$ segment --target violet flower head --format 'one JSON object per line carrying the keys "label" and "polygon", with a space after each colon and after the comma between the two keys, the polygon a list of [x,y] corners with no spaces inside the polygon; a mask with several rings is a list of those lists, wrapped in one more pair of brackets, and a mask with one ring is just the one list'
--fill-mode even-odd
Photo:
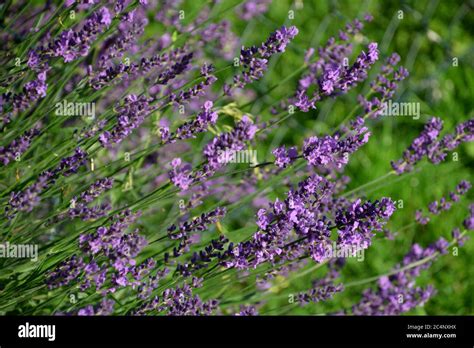
{"label": "violet flower head", "polygon": [[150,100],[144,96],[138,96],[131,94],[126,97],[123,105],[118,108],[118,112],[117,123],[111,131],[105,131],[100,135],[99,140],[103,147],[111,146],[112,144],[119,143],[129,135],[144,122],[145,118],[153,109],[150,104]]}
{"label": "violet flower head", "polygon": [[474,204],[471,204],[469,208],[470,210],[470,215],[464,220],[463,224],[466,229],[471,231],[474,230]]}
{"label": "violet flower head", "polygon": [[271,3],[271,0],[247,0],[236,10],[240,18],[246,21],[248,21],[255,17],[256,17],[268,11],[268,7]]}
{"label": "violet flower head", "polygon": [[182,164],[181,158],[174,158],[170,164],[172,168],[169,172],[169,177],[172,183],[177,187],[184,191],[187,190],[194,181],[191,170],[192,168],[190,164]]}
{"label": "violet flower head", "polygon": [[291,147],[287,149],[283,146],[273,149],[272,153],[275,157],[275,165],[281,168],[284,168],[291,164],[296,160],[298,156],[298,152],[296,148],[297,147]]}
{"label": "violet flower head", "polygon": [[98,180],[94,183],[85,191],[81,193],[79,197],[74,197],[71,202],[70,209],[69,207],[68,214],[69,218],[73,218],[80,217],[84,221],[95,219],[105,216],[110,209],[111,208],[109,204],[104,204],[91,207],[89,208],[87,204],[91,202],[97,198],[106,191],[111,189],[113,184],[114,179],[108,178],[104,178]]}
{"label": "violet flower head", "polygon": [[166,142],[173,142],[177,139],[182,139],[195,138],[197,133],[201,133],[206,131],[208,127],[216,124],[218,117],[218,113],[211,110],[213,105],[212,101],[206,101],[202,107],[202,111],[198,113],[195,119],[187,122],[177,128],[176,133],[169,136],[167,136],[165,132],[161,137],[166,139]]}
{"label": "violet flower head", "polygon": [[[67,285],[73,282],[78,282],[81,292],[93,286],[104,294],[114,292],[121,287],[141,285],[140,279],[143,274],[142,268],[154,267],[154,262],[137,266],[135,258],[146,244],[146,239],[139,235],[138,231],[127,232],[128,227],[137,219],[140,213],[132,213],[129,209],[113,216],[111,224],[107,226],[99,226],[93,234],[83,234],[79,236],[79,245],[82,255],[73,257],[74,263],[69,260],[62,263],[54,270],[48,273],[46,282],[50,288]],[[111,282],[107,287],[103,288],[107,281]],[[67,273],[62,270],[67,268]],[[69,275],[74,273],[75,277]]]}
{"label": "violet flower head", "polygon": [[115,302],[114,300],[103,298],[99,304],[95,306],[89,305],[83,308],[78,311],[77,315],[82,316],[101,316],[99,315],[107,316],[112,314],[114,309]]}
{"label": "violet flower head", "polygon": [[283,27],[271,34],[267,40],[259,46],[253,46],[249,48],[242,47],[240,55],[240,63],[243,67],[243,71],[241,74],[234,76],[234,83],[236,87],[243,88],[247,84],[260,79],[266,70],[269,58],[278,53],[284,52],[290,41],[298,34],[298,30],[295,26],[287,27],[283,26]]}
{"label": "violet flower head", "polygon": [[396,162],[392,161],[392,168],[399,174],[411,171],[414,165],[418,162],[425,156],[427,156],[435,150],[438,144],[437,139],[443,127],[442,119],[436,118],[432,118],[425,126],[423,130],[420,134],[404,152],[403,155],[403,159]]}
{"label": "violet flower head", "polygon": [[[441,237],[438,241],[424,249],[417,244],[413,245],[409,253],[403,258],[403,262],[395,267],[395,271],[402,268],[406,269],[392,275],[379,278],[377,289],[368,289],[363,293],[361,301],[357,304],[353,306],[351,312],[355,315],[399,315],[409,311],[417,306],[421,306],[434,295],[435,291],[432,286],[427,286],[426,288],[416,287],[415,282],[416,278],[420,275],[421,270],[429,268],[435,257],[440,254],[446,253],[449,243]],[[429,261],[417,265],[418,262],[425,259]]]}
{"label": "violet flower head", "polygon": [[245,142],[253,139],[257,131],[257,128],[247,116],[243,116],[241,121],[236,124],[235,128],[228,132],[215,137],[212,141],[205,146],[203,153],[206,158],[207,162],[204,166],[204,170],[201,174],[204,176],[210,175],[226,164],[222,160],[222,154],[228,151],[239,151],[246,148]]}
{"label": "violet flower head", "polygon": [[69,30],[63,31],[55,41],[50,45],[46,51],[47,54],[50,54],[55,57],[62,57],[66,63],[87,55],[89,51],[91,42],[95,39],[97,35],[110,25],[112,19],[109,11],[106,7],[102,7],[91,15],[84,23],[81,29],[77,31]]}
{"label": "violet flower head", "polygon": [[0,161],[3,165],[7,165],[9,163],[14,160],[19,160],[21,155],[30,147],[32,139],[38,135],[39,135],[39,129],[35,127],[35,128],[31,129],[27,131],[21,136],[17,139],[14,140],[8,145],[6,147],[0,146]]}
{"label": "violet flower head", "polygon": [[469,120],[458,125],[455,130],[454,134],[448,134],[439,140],[438,139],[443,126],[441,119],[437,118],[432,118],[425,126],[422,132],[404,152],[401,160],[391,162],[393,169],[399,174],[411,171],[414,165],[420,161],[425,157],[433,164],[438,164],[445,160],[447,151],[453,150],[463,142],[469,142],[474,140],[474,120]]}

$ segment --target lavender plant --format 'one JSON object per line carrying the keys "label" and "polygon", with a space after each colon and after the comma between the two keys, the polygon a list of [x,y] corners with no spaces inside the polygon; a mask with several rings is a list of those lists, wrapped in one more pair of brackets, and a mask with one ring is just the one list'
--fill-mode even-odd
{"label": "lavender plant", "polygon": [[[300,308],[311,308],[306,314],[349,315],[387,315],[412,313],[437,295],[433,285],[417,285],[418,278],[468,242],[468,234],[473,228],[473,204],[467,209],[471,185],[468,177],[427,207],[402,205],[398,196],[369,190],[381,183],[417,177],[422,170],[438,171],[474,140],[474,119],[467,115],[442,137],[443,121],[451,115],[423,116],[424,126],[417,136],[400,139],[407,148],[395,158],[384,158],[385,175],[354,186],[350,181],[364,176],[350,165],[362,159],[369,145],[382,137],[381,125],[396,122],[385,117],[388,102],[399,103],[405,89],[410,89],[409,69],[400,63],[405,59],[370,34],[378,15],[362,14],[337,23],[339,27],[319,47],[294,17],[278,18],[271,30],[259,30],[255,42],[237,27],[235,18],[254,24],[267,19],[277,2],[255,0],[184,4],[179,1],[76,1],[37,3],[13,0],[0,5],[2,32],[0,83],[0,179],[1,229],[0,314],[68,315],[244,315],[300,313]],[[403,250],[397,263],[379,257],[380,271],[361,278],[347,277],[354,265],[364,266],[376,251],[408,239],[408,227],[420,231],[430,225],[432,216],[452,213],[454,205],[465,216],[448,230],[437,230],[435,238],[424,247],[418,241]],[[30,261],[16,246],[39,245],[37,262]],[[327,106],[336,104],[344,110],[342,120],[331,116]],[[300,65],[290,73],[280,73],[291,56]],[[60,105],[68,105],[68,112],[58,112]],[[363,171],[371,172],[369,159]],[[298,133],[298,137],[286,137],[285,133]]]}

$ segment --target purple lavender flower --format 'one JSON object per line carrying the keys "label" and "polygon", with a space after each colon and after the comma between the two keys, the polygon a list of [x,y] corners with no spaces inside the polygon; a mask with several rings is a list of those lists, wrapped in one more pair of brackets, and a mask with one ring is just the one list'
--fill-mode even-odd
{"label": "purple lavender flower", "polygon": [[246,21],[248,21],[255,17],[267,12],[269,6],[272,0],[247,0],[236,10],[240,18]]}
{"label": "purple lavender flower", "polygon": [[228,20],[224,20],[217,23],[211,23],[201,30],[200,35],[203,48],[208,49],[212,49],[212,53],[223,58],[227,60],[231,59],[234,55],[239,43],[239,38],[232,32],[231,28],[231,24]]}
{"label": "purple lavender flower", "polygon": [[[257,214],[257,224],[259,228],[250,241],[241,242],[236,247],[229,247],[228,258],[223,261],[224,266],[245,269],[256,266],[267,261],[273,262],[278,258],[291,259],[308,254],[317,262],[323,261],[326,257],[326,245],[331,243],[331,229],[337,228],[339,236],[338,244],[342,246],[354,246],[365,249],[369,246],[375,230],[382,230],[383,221],[388,219],[394,211],[394,204],[390,199],[384,198],[373,203],[369,202],[362,203],[359,199],[347,207],[336,208],[334,226],[326,215],[319,212],[327,213],[322,208],[334,193],[335,185],[321,176],[314,175],[299,183],[298,189],[289,191],[284,201],[276,200],[271,206],[272,212],[260,209]],[[296,233],[297,240],[292,237],[292,230]]]}
{"label": "purple lavender flower", "polygon": [[[2,94],[1,99],[2,104],[6,104],[0,106],[0,110],[7,109],[7,105],[11,103],[12,107],[14,113],[19,111],[23,111],[27,109],[31,106],[38,100],[45,97],[47,92],[48,85],[46,82],[47,75],[46,74],[49,69],[46,63],[37,73],[36,78],[26,83],[23,87],[23,92],[18,94],[6,93]],[[7,118],[3,123],[8,123],[9,119]]]}
{"label": "purple lavender flower", "polygon": [[456,128],[454,135],[448,134],[444,136],[441,140],[437,140],[443,127],[442,119],[436,118],[432,118],[425,126],[423,130],[420,134],[407,149],[403,152],[403,158],[397,161],[392,161],[391,164],[394,170],[399,174],[411,171],[414,165],[420,161],[425,157],[433,164],[438,164],[446,159],[446,151],[452,150],[458,146],[463,142],[468,142],[473,141],[474,127],[474,120],[470,120],[460,124]]}
{"label": "purple lavender flower", "polygon": [[258,312],[255,306],[246,306],[242,305],[240,307],[240,311],[234,315],[238,316],[257,316],[258,314]]}
{"label": "purple lavender flower", "polygon": [[69,218],[73,218],[80,217],[84,221],[95,219],[105,216],[110,209],[111,208],[109,204],[104,204],[92,207],[88,207],[87,204],[91,202],[101,195],[104,192],[111,189],[113,184],[114,179],[107,178],[103,178],[98,180],[89,187],[86,191],[82,192],[80,196],[73,198],[71,204],[68,214]]}
{"label": "purple lavender flower", "polygon": [[203,153],[207,160],[207,162],[204,166],[204,171],[197,176],[207,176],[213,173],[224,165],[226,164],[222,162],[222,154],[226,151],[239,151],[246,148],[245,141],[251,140],[255,135],[257,131],[257,128],[247,116],[243,116],[241,120],[230,132],[224,133],[216,137],[204,147]]}
{"label": "purple lavender flower", "polygon": [[471,204],[469,208],[470,210],[470,215],[465,219],[463,223],[465,228],[468,230],[474,230],[474,204]]}
{"label": "purple lavender flower", "polygon": [[144,122],[146,116],[152,111],[152,107],[150,105],[150,100],[144,96],[138,96],[131,94],[126,97],[123,105],[118,108],[118,112],[117,123],[111,131],[105,131],[100,135],[99,140],[102,146],[105,147],[109,146],[115,143],[119,143],[129,135]]}
{"label": "purple lavender flower", "polygon": [[62,159],[59,164],[55,169],[46,171],[40,174],[37,180],[32,184],[22,191],[14,192],[11,193],[9,202],[5,210],[6,216],[10,219],[14,217],[18,211],[28,212],[32,211],[32,209],[40,203],[40,194],[57,179],[60,175],[67,176],[77,172],[79,168],[86,163],[87,154],[82,149],[77,147],[74,155]]}
{"label": "purple lavender flower", "polygon": [[214,67],[205,63],[201,69],[201,76],[204,80],[187,89],[182,90],[177,93],[171,93],[166,103],[174,103],[175,105],[179,105],[185,102],[189,102],[189,101],[205,94],[205,90],[210,86],[218,80],[212,73],[214,71]]}
{"label": "purple lavender flower", "polygon": [[100,305],[95,306],[89,305],[84,308],[80,309],[77,314],[80,316],[101,316],[99,315],[107,316],[112,314],[114,309],[115,301],[113,300],[108,299],[104,298],[99,304]]}
{"label": "purple lavender flower", "polygon": [[[378,54],[377,43],[373,43],[369,44],[367,53],[362,51],[351,67],[347,60],[352,52],[352,46],[348,41],[350,37],[358,33],[363,27],[363,23],[356,19],[352,23],[348,23],[344,31],[340,31],[339,36],[340,43],[336,38],[332,37],[328,40],[325,46],[319,48],[317,61],[308,65],[309,72],[301,77],[295,96],[289,99],[285,104],[293,104],[298,107],[301,111],[306,112],[317,107],[315,103],[326,97],[341,93],[345,93],[361,81],[366,79],[368,70],[378,59]],[[309,49],[305,57],[305,62],[309,63],[309,59],[314,54],[314,49]],[[310,97],[309,91],[313,85],[315,89]]]}
{"label": "purple lavender flower", "polygon": [[51,44],[49,46],[45,53],[50,54],[54,57],[63,57],[65,63],[70,62],[88,54],[91,41],[95,40],[96,36],[111,24],[111,16],[109,10],[105,7],[103,7],[92,14],[85,22],[82,28],[78,31],[68,30],[63,31],[55,41]]}
{"label": "purple lavender flower", "polygon": [[191,164],[185,164],[181,165],[182,163],[181,158],[175,158],[170,163],[172,168],[169,173],[169,177],[172,183],[183,191],[187,190],[194,181],[191,171]]}
{"label": "purple lavender flower", "polygon": [[182,316],[189,315],[193,316],[202,315],[211,315],[217,309],[218,301],[212,299],[204,302],[199,296],[193,294],[193,289],[190,285],[185,283],[181,286],[177,286],[174,288],[169,288],[162,292],[161,297],[156,296],[151,300],[143,304],[135,313],[135,315],[144,315],[154,311],[167,315],[176,316]]}
{"label": "purple lavender flower", "polygon": [[[54,288],[75,282],[79,283],[82,292],[92,286],[104,293],[116,292],[117,288],[129,286],[137,286],[141,284],[141,277],[150,272],[149,268],[154,267],[154,262],[147,261],[142,265],[137,266],[135,258],[146,244],[145,238],[139,235],[137,230],[127,233],[127,229],[138,217],[141,213],[132,213],[129,209],[113,216],[111,226],[100,226],[93,234],[82,234],[79,238],[79,246],[83,256],[73,256],[72,260],[67,260],[62,263],[54,270],[48,273],[46,282],[50,288]],[[70,274],[76,275],[72,278]],[[106,283],[106,287],[102,288]]]}
{"label": "purple lavender flower", "polygon": [[441,119],[437,118],[432,118],[425,126],[423,130],[420,134],[404,152],[403,155],[403,159],[396,162],[391,162],[392,166],[397,173],[400,174],[411,171],[414,165],[424,157],[433,152],[437,145],[437,139],[443,126]]}
{"label": "purple lavender flower", "polygon": [[234,83],[236,87],[243,88],[247,84],[260,79],[267,68],[267,65],[269,58],[278,53],[284,52],[286,47],[293,38],[298,34],[298,30],[295,26],[287,27],[283,26],[283,27],[271,34],[267,40],[258,47],[256,45],[249,48],[242,47],[240,55],[240,62],[244,69],[244,70],[241,74],[234,76]]}
{"label": "purple lavender flower", "polygon": [[345,137],[342,137],[337,134],[334,136],[327,135],[320,138],[314,136],[304,140],[303,155],[310,165],[319,166],[335,166],[336,168],[340,168],[348,163],[349,155],[353,153],[360,148],[363,144],[367,143],[370,135],[368,128],[363,126],[364,122],[360,117],[351,123],[352,128],[346,129]]}
{"label": "purple lavender flower", "polygon": [[176,141],[176,139],[182,139],[195,138],[197,133],[201,133],[206,131],[209,126],[213,125],[217,122],[218,116],[217,112],[213,112],[212,109],[213,104],[212,101],[206,101],[202,107],[202,110],[193,121],[189,121],[178,127],[175,133],[168,136],[166,133],[166,130],[163,130],[162,137],[169,143]]}
{"label": "purple lavender flower", "polygon": [[[396,266],[392,275],[379,278],[377,290],[368,289],[363,293],[361,301],[352,307],[352,314],[357,315],[398,315],[409,311],[417,306],[421,306],[436,293],[431,285],[423,289],[415,286],[415,280],[419,275],[421,270],[426,269],[430,266],[434,258],[441,253],[446,253],[449,243],[441,237],[438,241],[424,249],[417,244],[413,245],[410,251],[403,259],[402,264]],[[424,259],[429,260],[416,266],[410,266]],[[410,267],[402,271],[395,272],[403,267]]]}
{"label": "purple lavender flower", "polygon": [[295,161],[298,156],[298,153],[296,147],[291,147],[287,149],[283,146],[273,149],[272,153],[275,157],[275,165],[281,168],[284,168],[291,164]]}
{"label": "purple lavender flower", "polygon": [[29,147],[33,138],[39,134],[39,129],[35,127],[25,132],[22,136],[14,140],[8,145],[6,147],[0,146],[0,162],[4,165],[6,165],[12,161],[20,157]]}
{"label": "purple lavender flower", "polygon": [[298,293],[295,298],[296,302],[300,303],[300,305],[304,305],[310,303],[314,303],[326,301],[332,299],[334,295],[344,290],[343,284],[339,284],[337,285],[327,285],[315,287],[307,291]]}

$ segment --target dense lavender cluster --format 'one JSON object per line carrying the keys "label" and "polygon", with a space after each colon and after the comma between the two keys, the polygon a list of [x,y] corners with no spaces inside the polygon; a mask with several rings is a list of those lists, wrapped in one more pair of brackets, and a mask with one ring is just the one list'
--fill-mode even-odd
{"label": "dense lavender cluster", "polygon": [[[316,103],[325,97],[347,92],[351,88],[367,78],[367,71],[378,59],[378,45],[374,42],[369,44],[367,48],[367,52],[362,51],[351,66],[349,66],[349,57],[352,52],[352,46],[349,39],[361,31],[364,23],[358,20],[352,22],[347,24],[345,30],[340,31],[338,39],[331,37],[323,47],[319,48],[318,53],[318,59],[313,63],[308,63],[315,52],[314,48],[310,48],[305,55],[305,61],[308,66],[309,72],[302,77],[299,81],[298,88],[293,98],[290,98],[289,103],[298,107],[301,111],[306,112],[312,109],[316,108]],[[372,17],[366,16],[365,20],[370,21]],[[314,89],[311,95],[309,93],[310,89]]]}
{"label": "dense lavender cluster", "polygon": [[456,128],[454,134],[448,134],[439,140],[438,139],[443,128],[443,123],[441,119],[434,117],[425,125],[421,133],[403,153],[403,158],[397,161],[392,161],[392,166],[395,171],[400,174],[413,170],[413,166],[424,158],[427,158],[432,164],[438,164],[446,159],[446,151],[452,151],[463,142],[469,142],[474,140],[474,120],[470,120],[460,124]]}
{"label": "dense lavender cluster", "polygon": [[50,55],[53,57],[62,57],[65,63],[73,61],[80,57],[86,56],[90,49],[91,42],[94,41],[98,34],[111,25],[112,18],[110,12],[106,7],[102,7],[91,15],[84,23],[82,28],[78,30],[66,30],[61,33],[58,38],[53,41],[48,47],[44,49],[44,54]]}
{"label": "dense lavender cluster", "polygon": [[307,161],[309,165],[330,168],[341,168],[348,163],[349,155],[356,151],[369,140],[370,134],[367,127],[365,127],[363,119],[358,118],[354,121],[351,121],[351,126],[344,129],[345,131],[342,135],[336,134],[333,136],[328,135],[321,137],[313,136],[304,140],[302,154],[299,156],[296,147],[291,147],[287,150],[284,146],[277,148],[272,152],[275,157],[275,164],[282,169],[291,164],[299,157],[304,157]]}
{"label": "dense lavender cluster", "polygon": [[270,35],[266,41],[259,46],[253,46],[249,48],[242,47],[240,54],[240,63],[244,69],[242,73],[235,76],[233,81],[235,85],[240,88],[244,88],[246,84],[259,80],[267,69],[268,59],[275,54],[284,52],[286,47],[289,43],[298,33],[298,29],[294,26],[288,28],[284,26]]}
{"label": "dense lavender cluster", "polygon": [[41,194],[47,187],[51,185],[61,176],[69,176],[75,173],[86,163],[87,155],[81,148],[76,148],[75,154],[62,159],[57,167],[52,170],[48,170],[40,174],[35,182],[22,191],[14,192],[11,193],[8,205],[5,209],[6,216],[10,219],[14,217],[19,211],[28,212],[32,211],[33,208],[39,204]]}
{"label": "dense lavender cluster", "polygon": [[[426,303],[435,293],[433,286],[417,287],[418,276],[453,245],[462,246],[468,239],[467,232],[474,229],[474,203],[461,226],[451,229],[451,243],[441,237],[426,249],[415,243],[402,261],[386,273],[346,284],[341,281],[346,260],[382,241],[387,242],[399,235],[389,221],[395,211],[395,201],[372,190],[380,178],[352,189],[347,171],[350,158],[368,142],[387,102],[396,98],[397,89],[410,73],[400,63],[401,57],[361,33],[373,16],[353,20],[319,48],[292,46],[302,27],[283,26],[271,33],[261,45],[247,46],[247,35],[236,35],[233,20],[213,18],[220,1],[200,4],[195,14],[184,11],[180,0],[99,2],[67,0],[64,7],[48,3],[38,19],[12,4],[19,16],[1,21],[6,30],[0,36],[6,40],[5,76],[0,76],[0,131],[5,135],[0,150],[2,201],[5,211],[2,232],[7,239],[41,244],[41,267],[25,267],[20,259],[2,261],[8,283],[0,290],[5,302],[26,305],[14,313],[48,313],[86,316],[101,315],[230,315],[247,316],[265,314],[270,294],[292,289],[289,305],[318,304],[346,294],[346,288],[378,281],[363,292],[360,301],[338,315],[400,315]],[[410,172],[425,158],[434,165],[446,160],[448,152],[473,139],[474,120],[463,121],[449,134],[442,136],[443,120],[433,117],[384,178]],[[281,126],[277,137],[268,134],[285,119],[314,110],[329,99],[346,95],[342,108],[351,97],[350,90],[358,96],[355,108],[331,131],[321,112],[314,128],[307,117]],[[267,80],[255,89],[248,86],[263,79],[276,55],[292,50],[301,67],[290,76],[278,77],[280,83],[267,89]],[[430,203],[426,212],[415,210],[415,222],[426,226],[432,216],[450,210],[472,187],[465,179],[444,197]],[[273,16],[263,16],[270,8],[271,0],[250,0],[224,10],[234,9],[234,17],[273,23]],[[97,119],[53,117],[52,108],[58,101],[97,106]],[[265,162],[243,164],[226,156],[257,148]],[[77,292],[81,297],[80,306],[50,298]],[[302,282],[293,282],[293,277],[307,276],[305,290],[296,289]],[[22,286],[35,296],[15,296]],[[306,134],[293,137],[295,123]],[[121,159],[133,150],[134,161]],[[27,287],[41,283],[37,294]],[[24,20],[27,30],[15,22]],[[153,30],[162,28],[166,31],[157,35]],[[289,113],[280,119],[279,109]]]}
{"label": "dense lavender cluster", "polygon": [[[447,252],[447,248],[449,244],[445,239],[441,238],[433,244],[424,249],[419,244],[414,244],[409,252],[403,259],[402,264],[396,266],[392,275],[379,277],[377,289],[368,289],[363,293],[361,301],[352,307],[351,312],[355,315],[398,315],[406,312],[418,306],[421,306],[435,294],[435,289],[431,286],[424,288],[416,286],[414,280],[419,276],[421,271],[428,268],[436,256]],[[426,262],[418,264],[421,260],[426,260]]]}
{"label": "dense lavender cluster", "polygon": [[75,255],[58,265],[56,269],[48,274],[47,283],[50,288],[54,288],[74,283],[78,283],[82,291],[92,287],[104,294],[114,292],[119,288],[129,286],[139,287],[143,278],[155,267],[156,263],[152,258],[140,265],[136,264],[135,258],[147,243],[145,238],[139,235],[138,230],[126,233],[128,228],[141,214],[126,210],[113,216],[110,226],[99,226],[93,234],[82,234],[79,238],[79,246],[83,256]]}
{"label": "dense lavender cluster", "polygon": [[144,122],[145,118],[152,110],[149,98],[132,94],[126,97],[123,105],[118,108],[117,124],[113,127],[111,131],[105,131],[100,135],[99,140],[102,146],[109,146],[115,143],[119,143],[130,134],[135,129],[139,127]]}
{"label": "dense lavender cluster", "polygon": [[199,296],[193,294],[193,287],[186,283],[182,286],[167,289],[163,292],[161,297],[157,296],[150,301],[141,306],[135,313],[135,315],[141,315],[150,314],[150,312],[155,312],[173,316],[185,316],[210,315],[214,313],[218,305],[218,301],[212,299],[204,302]]}
{"label": "dense lavender cluster", "polygon": [[29,148],[34,137],[38,136],[39,132],[39,128],[34,128],[27,131],[21,136],[17,139],[14,140],[8,145],[6,147],[0,146],[0,162],[4,165],[8,164],[14,160],[20,160],[20,156]]}
{"label": "dense lavender cluster", "polygon": [[94,183],[85,191],[81,193],[79,197],[74,197],[71,201],[70,207],[68,213],[69,218],[75,218],[79,217],[85,221],[99,218],[105,216],[111,207],[109,204],[105,204],[99,205],[92,207],[88,207],[88,203],[92,202],[94,200],[106,191],[111,189],[113,185],[113,179],[109,178],[104,178],[98,180]]}
{"label": "dense lavender cluster", "polygon": [[175,133],[171,134],[169,132],[169,128],[163,126],[160,131],[162,140],[167,143],[175,142],[179,139],[181,140],[191,138],[195,138],[197,133],[201,133],[206,131],[208,127],[213,125],[217,122],[218,116],[217,112],[212,111],[213,101],[206,101],[202,107],[202,111],[198,113],[195,119],[187,122],[180,126],[176,129]]}
{"label": "dense lavender cluster", "polygon": [[308,253],[315,262],[322,262],[327,258],[326,246],[331,244],[331,229],[337,229],[339,246],[352,246],[364,249],[370,245],[375,231],[382,229],[383,221],[388,219],[394,211],[394,204],[390,199],[384,198],[380,201],[362,203],[360,199],[336,210],[334,214],[334,222],[331,221],[327,206],[334,192],[335,184],[320,176],[314,175],[300,182],[297,189],[289,191],[284,201],[277,200],[271,204],[271,210],[260,209],[257,214],[257,224],[260,230],[255,233],[250,241],[240,243],[234,247],[225,263],[226,267],[235,267],[241,269],[255,268],[260,264],[268,261],[273,262],[280,258],[290,260]]}
{"label": "dense lavender cluster", "polygon": [[[465,195],[470,189],[472,185],[468,181],[462,180],[456,187],[454,192],[450,192],[448,197],[443,197],[439,200],[431,202],[428,206],[429,213],[437,215],[444,211],[451,209],[452,205],[460,200],[460,196]],[[415,212],[415,219],[418,223],[422,225],[426,225],[430,220],[429,216],[424,215],[420,209]]]}

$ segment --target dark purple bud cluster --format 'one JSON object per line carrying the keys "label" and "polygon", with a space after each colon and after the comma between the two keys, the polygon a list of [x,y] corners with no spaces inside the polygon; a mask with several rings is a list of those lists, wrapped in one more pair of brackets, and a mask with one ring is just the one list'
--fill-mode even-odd
{"label": "dark purple bud cluster", "polygon": [[454,149],[463,142],[469,142],[474,140],[474,120],[469,120],[457,126],[454,134],[447,134],[442,139],[438,140],[441,131],[443,127],[443,123],[441,119],[433,117],[426,125],[421,133],[403,153],[403,158],[397,161],[392,161],[391,165],[398,175],[413,170],[413,166],[425,157],[433,164],[438,164],[446,159],[446,151],[450,151]]}
{"label": "dark purple bud cluster", "polygon": [[168,229],[168,235],[170,239],[175,240],[179,240],[179,246],[174,248],[173,252],[173,256],[176,257],[183,254],[188,248],[192,243],[191,237],[191,233],[196,232],[200,232],[204,231],[208,229],[209,225],[213,224],[220,220],[227,213],[225,208],[218,207],[213,210],[207,213],[203,213],[199,216],[191,220],[179,223],[179,225],[177,226],[173,224]]}
{"label": "dark purple bud cluster", "polygon": [[[135,258],[146,244],[146,239],[138,234],[137,230],[127,233],[128,227],[137,219],[140,214],[126,210],[121,213],[114,215],[110,226],[100,226],[93,234],[82,234],[79,238],[79,245],[84,256],[74,256],[63,262],[53,271],[48,274],[47,283],[50,288],[54,288],[72,283],[79,283],[82,292],[94,285],[97,291],[101,290],[103,294],[113,292],[119,288],[129,286],[136,287],[148,285],[148,280],[143,283],[143,278],[150,273],[157,263],[152,258],[137,266]],[[74,273],[74,277],[69,275]]]}
{"label": "dark purple bud cluster", "polygon": [[340,292],[344,290],[343,284],[339,284],[337,285],[327,285],[314,288],[307,291],[298,293],[295,300],[302,305],[310,303],[315,303],[325,301],[332,299],[335,294]]}
{"label": "dark purple bud cluster", "polygon": [[98,180],[89,187],[86,191],[82,192],[80,196],[73,198],[71,204],[68,214],[69,218],[74,219],[72,218],[80,217],[84,221],[95,219],[105,216],[110,209],[111,208],[109,204],[104,204],[92,207],[88,207],[88,203],[92,202],[94,200],[106,191],[111,189],[113,185],[113,179],[109,178],[104,178]]}
{"label": "dark purple bud cluster", "polygon": [[[283,27],[271,34],[267,40],[259,46],[253,46],[249,48],[242,47],[240,55],[240,64],[243,66],[244,70],[241,74],[234,76],[233,82],[236,87],[243,88],[245,85],[261,78],[266,70],[269,59],[275,54],[284,52],[286,47],[293,38],[298,34],[298,30],[295,26],[287,27],[283,26]],[[230,94],[228,90],[226,94]]]}
{"label": "dark purple bud cluster", "polygon": [[234,315],[238,316],[256,316],[259,314],[255,306],[251,306],[241,305],[240,308],[239,312]]}
{"label": "dark purple bud cluster", "polygon": [[27,131],[21,136],[17,139],[14,140],[8,145],[6,147],[0,146],[0,162],[4,165],[8,164],[14,160],[19,160],[21,155],[28,149],[30,145],[33,138],[40,134],[39,129],[35,127],[35,128],[31,129]]}
{"label": "dark purple bud cluster", "polygon": [[107,316],[112,314],[114,309],[115,303],[115,302],[116,301],[105,298],[103,298],[99,304],[95,306],[91,305],[89,305],[83,308],[78,311],[77,315],[82,316]]}
{"label": "dark purple bud cluster", "polygon": [[226,151],[239,151],[246,148],[245,142],[253,139],[258,129],[252,122],[249,117],[244,116],[231,131],[217,136],[209,143],[204,148],[203,153],[207,161],[202,172],[198,174],[198,177],[203,176],[207,176],[213,173],[225,165],[222,160],[222,153]]}
{"label": "dark purple bud cluster", "polygon": [[218,80],[212,73],[214,71],[214,67],[212,65],[204,64],[201,69],[201,77],[203,80],[188,89],[182,90],[177,93],[171,93],[167,101],[169,103],[174,103],[175,105],[179,105],[185,102],[188,102],[193,99],[197,97],[205,95],[205,90],[215,82]]}
{"label": "dark purple bud cluster", "polygon": [[217,308],[218,301],[212,299],[204,302],[199,296],[193,294],[193,288],[188,284],[186,283],[181,286],[176,286],[176,288],[169,288],[164,291],[160,297],[156,296],[150,301],[142,305],[135,313],[135,315],[141,315],[150,314],[150,311],[172,316],[187,316],[210,315],[214,313]]}
{"label": "dark purple bud cluster", "polygon": [[55,169],[46,171],[40,174],[36,182],[32,184],[25,189],[21,191],[11,193],[9,202],[5,210],[6,216],[10,219],[14,217],[19,211],[30,212],[40,201],[40,194],[49,186],[54,183],[59,176],[69,176],[78,171],[80,167],[86,163],[87,155],[81,148],[76,148],[74,155],[62,159],[59,164]]}
{"label": "dark purple bud cluster", "polygon": [[123,105],[118,108],[118,112],[117,123],[112,130],[103,132],[99,137],[99,141],[103,147],[111,146],[113,144],[119,143],[129,135],[144,122],[146,116],[150,114],[153,109],[150,104],[151,100],[144,96],[138,96],[131,94],[126,97]]}
{"label": "dark purple bud cluster", "polygon": [[[441,237],[438,241],[424,249],[417,244],[413,245],[410,251],[404,258],[402,263],[396,266],[392,275],[380,277],[377,288],[364,291],[360,302],[352,307],[351,314],[358,315],[399,315],[423,304],[434,295],[435,291],[431,285],[424,288],[418,287],[414,284],[416,279],[420,274],[421,270],[429,268],[434,259],[437,255],[446,253],[449,243]],[[420,262],[425,259],[427,262]]]}
{"label": "dark purple bud cluster", "polygon": [[195,119],[191,121],[186,122],[182,125],[178,127],[174,134],[169,135],[169,129],[164,127],[161,128],[162,141],[166,143],[172,143],[179,139],[195,138],[197,133],[201,133],[206,131],[208,127],[216,124],[218,117],[217,112],[212,111],[213,103],[212,101],[206,101],[202,107],[202,111],[198,113]]}
{"label": "dark purple bud cluster", "polygon": [[[226,256],[226,251],[229,252],[232,248],[233,244],[230,242],[225,251],[225,245],[230,241],[221,234],[218,239],[214,239],[210,241],[210,243],[201,250],[194,252],[188,262],[178,263],[176,267],[176,271],[183,276],[187,277],[191,276],[194,272],[200,269],[208,267],[209,264],[214,261],[220,262]],[[180,252],[179,248],[183,247],[182,246],[182,241],[180,241],[180,246],[173,250],[175,258]]]}
{"label": "dark purple bud cluster", "polygon": [[112,20],[110,12],[106,7],[102,7],[91,15],[85,22],[82,28],[76,31],[68,29],[62,32],[57,39],[44,50],[44,54],[56,57],[62,57],[65,62],[70,62],[87,55],[90,49],[91,42],[94,41],[98,34],[102,32],[110,25]]}

